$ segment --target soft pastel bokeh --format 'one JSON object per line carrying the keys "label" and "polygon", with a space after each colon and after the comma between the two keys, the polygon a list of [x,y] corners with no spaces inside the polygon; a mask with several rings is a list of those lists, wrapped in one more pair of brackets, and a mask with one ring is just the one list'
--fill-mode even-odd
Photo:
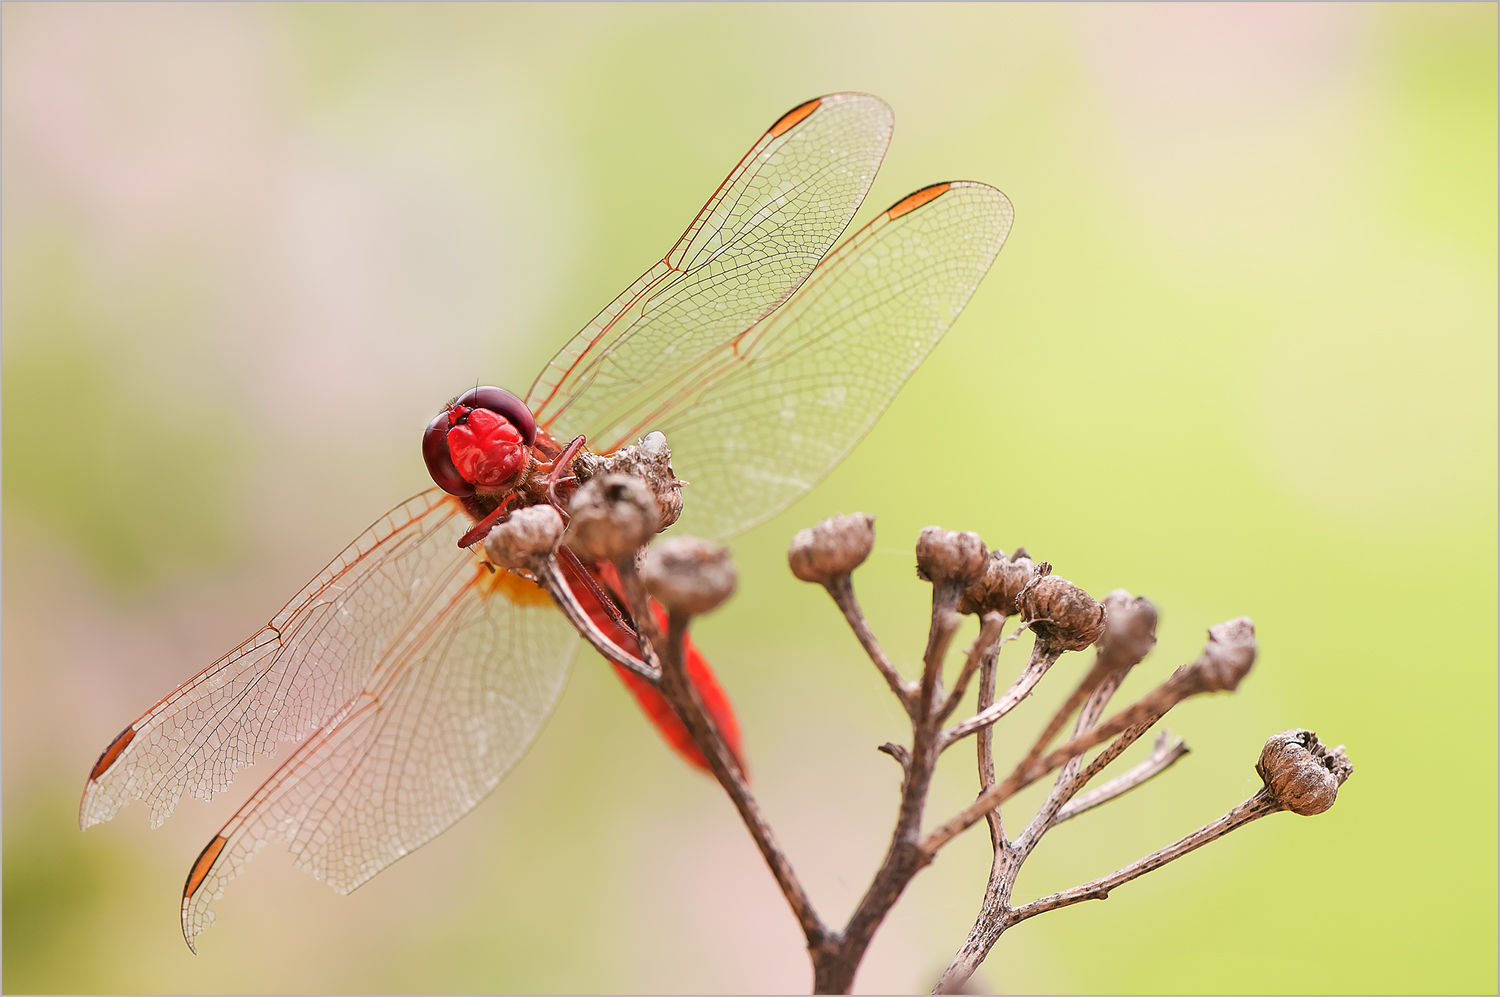
{"label": "soft pastel bokeh", "polygon": [[[1001,940],[975,984],[999,991],[1493,991],[1496,986],[1496,9],[1494,5],[460,5],[5,5],[3,12],[4,986],[7,991],[806,991],[811,978],[797,927],[718,787],[669,756],[595,654],[581,654],[563,701],[529,756],[473,815],[348,898],[338,896],[268,849],[228,891],[195,959],[177,934],[179,884],[201,847],[270,768],[261,764],[210,805],[189,801],[157,832],[138,806],[81,835],[75,802],[96,755],[133,716],[257,627],[367,523],[426,484],[416,438],[439,404],[476,381],[524,389],[548,355],[666,248],[744,149],[784,110],[820,92],[878,93],[896,109],[896,138],[860,221],[926,182],[969,177],[1003,188],[1017,207],[1014,233],[969,310],[856,452],[805,501],[735,542],[742,592],[697,631],[739,707],[758,793],[823,913],[840,922],[869,881],[893,819],[898,769],[873,747],[903,734],[902,717],[823,594],[793,581],[781,559],[792,532],[838,510],[877,513],[879,550],[855,580],[879,634],[906,668],[922,651],[928,602],[910,553],[918,529],[934,522],[1028,549],[1098,596],[1123,585],[1161,606],[1160,646],[1125,691],[1140,691],[1197,652],[1207,625],[1243,613],[1256,619],[1263,655],[1239,695],[1185,704],[1169,721],[1195,750],[1161,780],[1049,836],[1017,884],[1026,899],[1106,873],[1221,814],[1257,785],[1251,766],[1269,733],[1304,725],[1348,746],[1357,769],[1331,813],[1312,819],[1277,814],[1110,896],[1026,923]],[[981,831],[964,836],[919,878],[880,932],[857,983],[861,991],[926,991],[973,922],[989,862]],[[1000,734],[1002,758],[1013,757],[1088,659],[1076,654]],[[973,797],[972,752],[947,760],[928,818],[939,820]]]}

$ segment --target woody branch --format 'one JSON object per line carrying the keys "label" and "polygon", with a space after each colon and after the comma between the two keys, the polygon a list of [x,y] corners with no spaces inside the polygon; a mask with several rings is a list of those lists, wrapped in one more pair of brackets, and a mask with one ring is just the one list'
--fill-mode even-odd
{"label": "woody branch", "polygon": [[[1224,817],[1110,875],[1016,907],[1009,900],[1020,867],[1050,828],[1118,798],[1169,769],[1189,748],[1163,731],[1146,759],[1088,793],[1083,789],[1178,703],[1194,695],[1235,689],[1256,658],[1253,626],[1244,617],[1213,627],[1204,654],[1107,720],[1104,712],[1128,673],[1155,643],[1156,610],[1150,602],[1117,589],[1100,604],[1020,549],[1010,556],[986,550],[977,534],[924,529],[916,549],[919,576],[933,584],[931,618],[919,678],[907,680],[882,648],[856,599],[851,575],[873,549],[873,516],[836,516],[796,535],[788,555],[795,576],[823,586],[910,720],[911,743],[881,745],[902,767],[903,778],[891,840],[866,892],[841,931],[830,928],[819,916],[749,788],[738,762],[687,675],[683,648],[692,616],[713,610],[733,593],[736,578],[726,550],[686,537],[644,546],[681,508],[674,481],[636,465],[625,475],[588,467],[570,506],[566,531],[559,510],[545,505],[520,510],[492,532],[485,547],[494,564],[529,574],[547,589],[588,641],[607,657],[650,682],[669,701],[740,814],[806,936],[816,992],[848,992],[874,933],[910,882],[948,842],[981,819],[987,819],[995,858],[975,925],[937,984],[937,993],[961,989],[1006,929],[1040,913],[1096,898],[1262,816],[1285,808],[1308,815],[1326,810],[1352,769],[1341,747],[1329,752],[1310,731],[1290,730],[1268,740],[1257,768],[1265,787]],[[1096,659],[1004,779],[997,779],[992,750],[994,725],[1030,696],[1063,653],[1097,646]],[[635,629],[637,654],[617,644],[589,618],[559,561],[612,561]],[[975,734],[980,788],[976,801],[925,835],[921,827],[932,776],[942,752]],[[1053,771],[1059,773],[1043,805],[1015,839],[1007,838],[998,806]],[[1029,659],[1007,691],[996,695],[1000,649],[1026,631],[1036,637]],[[945,691],[944,663],[964,614],[979,616],[979,632]],[[975,713],[944,730],[978,676]],[[659,632],[647,593],[668,610],[666,634]],[[1062,745],[1048,750],[1072,717],[1074,727]],[[1002,639],[1004,623],[1018,615],[1022,626]]]}
{"label": "woody branch", "polygon": [[[496,565],[530,573],[551,595],[584,637],[608,659],[627,667],[656,687],[676,712],[713,773],[732,800],[806,935],[810,952],[825,947],[828,932],[759,807],[736,758],[700,698],[685,669],[684,644],[690,618],[717,608],[733,593],[737,579],[727,551],[688,537],[673,538],[645,549],[646,541],[676,518],[675,493],[668,468],[666,475],[597,473],[579,488],[570,502],[565,531],[560,511],[548,504],[520,510],[491,532],[485,551]],[[588,616],[558,562],[569,557],[614,563],[634,625],[639,657],[620,647]],[[661,634],[648,601],[648,591],[668,612],[668,633]],[[667,467],[664,454],[656,464]]]}

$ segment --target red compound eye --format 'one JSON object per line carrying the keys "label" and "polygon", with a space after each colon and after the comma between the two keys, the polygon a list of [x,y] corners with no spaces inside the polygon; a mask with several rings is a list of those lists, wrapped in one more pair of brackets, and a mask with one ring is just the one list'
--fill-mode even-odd
{"label": "red compound eye", "polygon": [[449,427],[449,410],[445,409],[432,421],[423,434],[422,448],[424,458],[430,474],[437,485],[447,492],[458,497],[472,496],[475,492],[475,486],[464,479],[452,462],[446,438]]}
{"label": "red compound eye", "polygon": [[470,497],[478,489],[495,490],[504,488],[527,464],[537,431],[534,417],[521,400],[510,392],[486,385],[467,391],[435,418],[424,432],[423,455],[433,480],[446,491],[458,497]]}
{"label": "red compound eye", "polygon": [[491,386],[482,386],[467,391],[456,400],[455,404],[471,409],[486,409],[502,416],[517,430],[526,447],[530,448],[534,445],[537,431],[535,419],[531,412],[519,398],[506,390]]}

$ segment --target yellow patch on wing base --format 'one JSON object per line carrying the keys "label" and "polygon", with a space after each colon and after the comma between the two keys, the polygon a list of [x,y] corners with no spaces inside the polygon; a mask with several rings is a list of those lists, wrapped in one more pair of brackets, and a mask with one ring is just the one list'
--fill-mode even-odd
{"label": "yellow patch on wing base", "polygon": [[479,571],[480,576],[478,580],[483,596],[487,598],[497,594],[517,605],[525,607],[552,605],[552,599],[543,588],[523,577],[503,569],[490,570],[488,566],[480,566]]}

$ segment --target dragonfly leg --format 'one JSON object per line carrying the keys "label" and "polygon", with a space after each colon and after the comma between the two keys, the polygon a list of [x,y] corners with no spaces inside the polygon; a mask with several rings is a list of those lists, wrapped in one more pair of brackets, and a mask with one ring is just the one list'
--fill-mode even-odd
{"label": "dragonfly leg", "polygon": [[565,564],[564,575],[571,583],[576,577],[597,601],[612,623],[633,638],[638,636],[632,621],[623,614],[614,596],[606,591],[600,583],[573,552],[566,547],[558,547],[558,556]]}
{"label": "dragonfly leg", "polygon": [[570,465],[573,459],[582,448],[586,440],[586,436],[580,435],[574,439],[564,451],[553,461],[550,475],[548,481],[548,495],[550,502],[566,515],[566,510],[562,510],[556,493],[556,487],[563,479],[564,473]]}
{"label": "dragonfly leg", "polygon": [[467,547],[483,539],[505,511],[516,493],[512,493],[501,500],[498,506],[481,520],[458,541],[458,546]]}

